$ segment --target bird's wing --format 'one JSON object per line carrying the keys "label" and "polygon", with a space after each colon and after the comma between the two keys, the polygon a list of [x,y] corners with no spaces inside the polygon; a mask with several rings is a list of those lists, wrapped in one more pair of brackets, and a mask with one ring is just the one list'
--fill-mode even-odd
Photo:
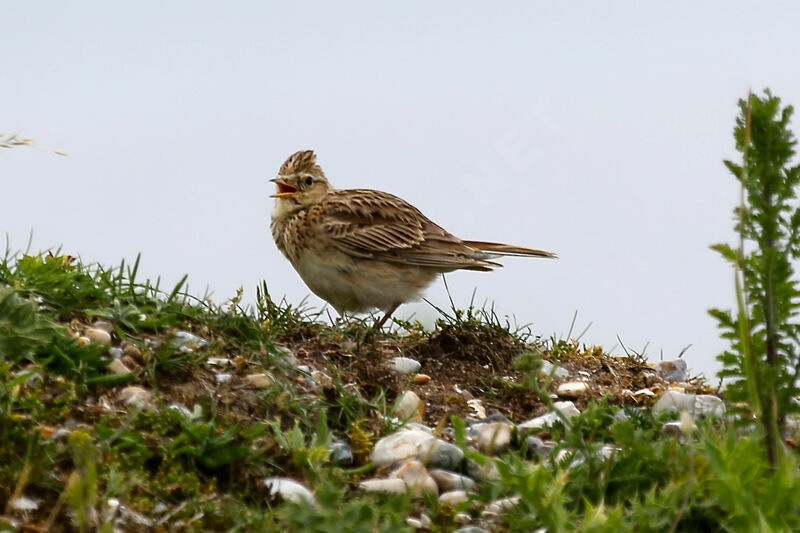
{"label": "bird's wing", "polygon": [[486,255],[471,247],[431,221],[413,206],[400,198],[380,191],[353,189],[332,191],[322,203],[321,225],[323,231],[337,249],[352,256],[444,270],[460,269],[488,270],[501,265],[486,260]]}

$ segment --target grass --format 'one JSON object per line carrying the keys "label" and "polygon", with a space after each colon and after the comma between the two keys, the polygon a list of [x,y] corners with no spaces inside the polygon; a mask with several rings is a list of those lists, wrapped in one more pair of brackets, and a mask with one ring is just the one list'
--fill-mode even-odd
{"label": "grass", "polygon": [[[496,471],[496,477],[480,482],[468,501],[451,507],[434,499],[360,492],[358,482],[375,474],[367,459],[375,440],[397,429],[390,410],[397,396],[415,384],[386,370],[381,361],[399,354],[418,358],[431,375],[426,422],[440,432],[451,426],[455,443],[465,446],[469,409],[463,397],[453,392],[455,384],[518,422],[545,411],[550,383],[537,375],[543,357],[573,370],[586,369],[598,377],[616,375],[621,387],[637,387],[643,365],[637,357],[611,358],[602,349],[567,339],[539,340],[529,329],[513,326],[486,307],[443,310],[433,332],[413,323],[398,323],[403,330],[368,336],[368,320],[324,325],[310,309],[274,301],[265,283],[259,287],[255,306],[243,307],[241,291],[219,306],[185,292],[186,278],[171,288],[138,278],[140,259],[111,268],[84,264],[65,254],[7,255],[0,263],[0,526],[10,531],[180,530],[191,531],[413,531],[406,519],[427,515],[432,531],[453,531],[464,514],[492,531],[528,531],[543,527],[550,531],[782,531],[800,528],[800,484],[796,453],[790,450],[773,473],[764,458],[761,429],[733,429],[725,420],[697,422],[700,428],[677,439],[661,434],[666,415],[655,416],[611,389],[603,396],[582,399],[583,414],[537,433],[558,443],[549,459],[525,454],[525,434],[515,428],[512,448],[495,458],[468,449],[466,459]],[[315,505],[273,499],[262,480],[271,476],[291,477],[314,490]],[[88,327],[105,323],[131,372],[116,375],[108,371],[109,346],[84,340]],[[492,519],[481,514],[491,501],[518,496],[518,502]],[[329,452],[333,441],[349,443],[354,462],[338,463]],[[127,403],[120,394],[127,387],[137,387],[152,394],[146,401]],[[35,504],[28,510],[14,508],[22,496]],[[259,388],[247,385],[254,374],[266,378]],[[310,369],[299,373],[287,351]]]}

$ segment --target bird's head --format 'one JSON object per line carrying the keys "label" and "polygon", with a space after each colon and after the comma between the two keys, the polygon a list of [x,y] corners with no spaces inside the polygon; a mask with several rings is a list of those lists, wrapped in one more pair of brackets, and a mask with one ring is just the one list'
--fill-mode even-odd
{"label": "bird's head", "polygon": [[287,159],[281,167],[276,178],[270,180],[277,185],[278,191],[270,197],[276,198],[275,212],[290,213],[310,206],[321,201],[332,189],[320,166],[316,164],[316,156],[312,150],[297,151]]}

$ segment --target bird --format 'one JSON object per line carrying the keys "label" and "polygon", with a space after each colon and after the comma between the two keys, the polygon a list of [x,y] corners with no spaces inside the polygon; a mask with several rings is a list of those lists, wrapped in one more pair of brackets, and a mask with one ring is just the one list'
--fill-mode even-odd
{"label": "bird", "polygon": [[487,271],[503,266],[492,259],[503,256],[555,258],[556,253],[513,245],[460,239],[436,224],[410,203],[390,193],[368,189],[335,189],[327,179],[312,150],[301,150],[289,156],[271,181],[277,185],[270,227],[276,245],[312,292],[333,306],[339,314],[367,312],[378,308],[385,314],[374,326],[378,331],[401,304],[418,299],[438,275],[458,270]]}

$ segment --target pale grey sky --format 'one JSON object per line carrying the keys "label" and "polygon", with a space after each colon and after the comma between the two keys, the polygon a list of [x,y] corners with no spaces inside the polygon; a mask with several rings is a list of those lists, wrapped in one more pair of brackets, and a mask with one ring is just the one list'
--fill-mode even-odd
{"label": "pale grey sky", "polygon": [[[2,196],[0,231],[9,233],[12,249],[24,248],[32,229],[34,250],[60,246],[86,260],[113,264],[142,252],[144,272],[173,282],[186,272],[196,293],[209,286],[219,302],[243,285],[249,298],[263,278],[273,293],[297,304],[309,291],[276,249],[268,231],[270,179],[289,153],[312,147],[334,186],[379,188],[402,196],[457,236],[555,250],[559,261],[505,259],[505,268],[490,274],[461,272],[447,276],[454,300],[464,307],[477,286],[477,302],[494,301],[498,313],[512,315],[544,336],[566,334],[574,311],[578,311],[577,330],[594,323],[582,341],[612,348],[618,334],[628,348],[671,359],[687,344],[694,344],[685,357],[693,370],[714,373],[716,354],[724,345],[705,309],[733,303],[731,270],[707,248],[712,243],[732,239],[732,208],[739,193],[720,160],[735,156],[731,134],[738,98],[768,86],[787,103],[800,104],[799,4],[788,2],[406,2],[396,5],[367,2],[190,2],[5,2],[0,17],[0,132],[34,136],[40,146],[68,151],[68,158],[25,147],[0,153]],[[431,316],[425,303],[400,308],[398,315]],[[436,283],[427,296],[441,306],[447,302],[443,284]]]}

